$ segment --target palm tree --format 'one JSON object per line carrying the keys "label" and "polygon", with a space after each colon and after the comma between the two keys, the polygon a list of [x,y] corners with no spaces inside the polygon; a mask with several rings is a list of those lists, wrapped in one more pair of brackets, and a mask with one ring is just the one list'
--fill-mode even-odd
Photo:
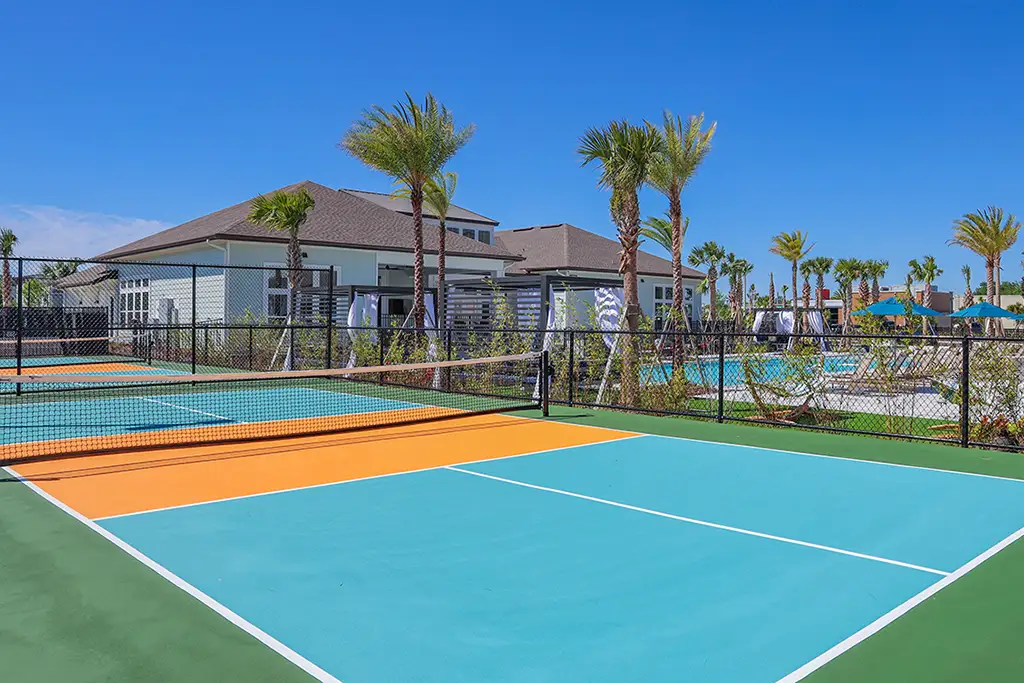
{"label": "palm tree", "polygon": [[816,276],[815,308],[821,309],[823,305],[823,291],[825,287],[825,276],[831,271],[833,264],[833,259],[828,257],[820,256],[805,261],[804,265],[809,269],[809,273]]}
{"label": "palm tree", "polygon": [[774,276],[773,272],[770,272],[769,277],[769,284],[768,293],[769,303],[769,307],[775,308],[777,304],[776,293],[774,280]]}
{"label": "palm tree", "polygon": [[11,229],[3,227],[0,231],[0,256],[2,256],[3,266],[2,301],[5,307],[9,307],[13,305],[13,298],[12,294],[13,288],[9,260],[13,255],[15,246],[17,242],[17,237]]}
{"label": "palm tree", "polygon": [[475,131],[473,124],[457,129],[452,114],[428,92],[422,107],[406,92],[406,100],[395,105],[391,111],[375,105],[363,113],[362,117],[353,124],[340,143],[342,149],[368,166],[390,176],[408,188],[413,216],[414,238],[414,257],[413,261],[414,289],[413,316],[416,328],[423,328],[425,315],[423,257],[423,227],[422,210],[426,185],[435,179],[447,163],[471,138]]}
{"label": "palm tree", "polygon": [[865,273],[871,280],[870,299],[870,303],[877,303],[880,299],[880,279],[885,277],[889,265],[888,261],[880,260],[868,260],[863,263]]}
{"label": "palm tree", "polygon": [[[650,216],[644,221],[641,230],[641,235],[646,238],[651,239],[667,251],[671,253],[672,247],[672,228],[671,223],[668,219],[655,216]],[[688,228],[689,222],[689,218],[685,218],[683,230],[684,235]]]}
{"label": "palm tree", "polygon": [[[438,220],[437,305],[437,321],[438,326],[444,325],[446,320],[445,307],[446,254],[447,216],[451,208],[458,181],[457,173],[441,171],[424,186],[424,201]],[[411,193],[407,185],[403,185],[391,195],[410,199]]]}
{"label": "palm tree", "polygon": [[734,253],[729,253],[722,264],[720,274],[728,277],[730,285],[728,300],[733,319],[738,331],[742,325],[742,318],[745,278],[753,270],[753,266],[747,260],[736,257]]}
{"label": "palm tree", "polygon": [[926,255],[920,263],[917,259],[911,259],[908,264],[910,270],[910,274],[916,281],[924,283],[924,290],[922,304],[927,308],[931,307],[932,284],[944,271],[937,266],[934,256]]}
{"label": "palm tree", "polygon": [[693,248],[688,258],[688,262],[691,266],[698,267],[706,266],[707,270],[706,280],[711,304],[710,309],[710,319],[713,324],[717,318],[717,280],[721,263],[726,256],[725,249],[712,240]]}
{"label": "palm tree", "polygon": [[871,304],[870,293],[871,293],[869,281],[870,273],[869,266],[869,262],[865,260],[858,260],[859,266],[857,275],[859,282],[858,292],[860,307],[865,307]]}
{"label": "palm tree", "polygon": [[972,273],[969,265],[962,265],[961,272],[965,280],[965,291],[963,304],[964,308],[971,307],[974,303],[974,299],[971,287],[971,277]]}
{"label": "palm tree", "polygon": [[999,293],[1001,260],[1002,253],[1012,247],[1016,241],[1022,226],[1011,213],[1004,216],[1003,209],[993,206],[984,209],[965,214],[953,223],[954,235],[946,244],[961,246],[970,250],[985,260],[987,299],[989,303],[1001,304],[1001,297]]}
{"label": "palm tree", "polygon": [[[610,214],[618,229],[618,236],[621,246],[620,272],[623,277],[624,311],[627,330],[632,333],[638,331],[640,315],[637,269],[637,256],[641,223],[638,191],[647,183],[651,169],[664,149],[662,135],[651,125],[635,126],[624,120],[610,122],[606,128],[590,128],[580,139],[577,152],[582,158],[582,167],[594,162],[602,166],[598,186],[610,190]],[[636,364],[635,334],[629,334],[622,350],[623,377],[621,398],[628,405],[635,401],[637,369]]]}
{"label": "palm tree", "polygon": [[80,260],[74,259],[45,263],[41,270],[41,276],[49,282],[49,289],[52,305],[60,305],[58,297],[58,281],[76,272],[80,264]]}
{"label": "palm tree", "polygon": [[262,226],[274,232],[286,232],[288,236],[287,257],[287,267],[289,271],[290,299],[288,324],[294,323],[299,311],[299,296],[301,284],[302,255],[299,238],[300,229],[307,219],[309,212],[315,207],[315,200],[304,187],[294,192],[278,191],[269,196],[259,195],[252,200],[248,220],[255,225]]}
{"label": "palm tree", "polygon": [[807,245],[807,235],[799,230],[789,233],[783,232],[772,238],[772,246],[768,249],[772,253],[790,261],[792,269],[792,277],[793,303],[792,307],[793,317],[794,333],[799,333],[798,308],[798,302],[797,298],[799,271],[799,264],[813,248],[814,244]]}
{"label": "palm tree", "polygon": [[804,261],[801,265],[800,269],[804,279],[802,287],[802,304],[805,309],[810,309],[811,302],[812,288],[810,278],[813,273],[813,269],[809,265],[809,261]]}
{"label": "palm tree", "polygon": [[755,308],[757,304],[757,294],[756,285],[752,282],[749,287],[748,294],[748,312],[753,313]]}
{"label": "palm tree", "polygon": [[666,196],[669,202],[668,214],[670,225],[670,248],[673,277],[673,297],[672,308],[674,318],[686,320],[683,314],[683,289],[682,254],[685,231],[681,203],[681,193],[692,178],[710,151],[717,124],[713,122],[707,130],[703,130],[704,114],[689,117],[685,124],[681,117],[675,116],[667,109],[663,112],[663,124],[659,133],[663,141],[661,152],[649,169],[648,181],[651,186]]}
{"label": "palm tree", "polygon": [[782,287],[781,303],[782,307],[786,307],[788,303],[788,298],[789,284],[783,284]]}
{"label": "palm tree", "polygon": [[851,315],[853,307],[853,284],[860,272],[861,268],[859,260],[851,258],[846,258],[837,260],[833,271],[833,275],[840,288],[844,304],[844,318],[843,329],[848,331],[851,320]]}

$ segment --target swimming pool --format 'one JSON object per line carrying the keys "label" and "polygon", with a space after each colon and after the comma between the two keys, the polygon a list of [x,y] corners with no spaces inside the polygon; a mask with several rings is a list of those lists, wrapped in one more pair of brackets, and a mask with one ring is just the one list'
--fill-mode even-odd
{"label": "swimming pool", "polygon": [[[752,359],[752,370],[763,379],[796,379],[802,375],[823,371],[827,373],[841,373],[855,371],[858,362],[856,357],[841,355],[828,355],[803,358],[785,358],[781,356],[758,356]],[[687,380],[698,384],[717,385],[719,378],[719,362],[717,358],[709,358],[698,361],[685,362],[684,367]],[[723,367],[725,386],[735,386],[743,383],[744,375],[742,359],[738,357],[726,357]],[[643,368],[642,375],[644,381],[652,384],[665,383],[672,375],[673,370],[671,361],[657,365],[648,365]]]}

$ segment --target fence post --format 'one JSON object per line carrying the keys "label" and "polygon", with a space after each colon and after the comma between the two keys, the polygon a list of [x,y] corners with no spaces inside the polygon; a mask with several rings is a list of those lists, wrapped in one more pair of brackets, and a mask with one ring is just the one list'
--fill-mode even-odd
{"label": "fence post", "polygon": [[[23,258],[18,258],[17,270],[18,278],[17,309],[16,332],[16,375],[22,375],[24,322],[23,315],[23,293],[24,287]],[[22,386],[19,382],[16,386],[16,392],[19,396],[22,391]]]}
{"label": "fence post", "polygon": [[194,375],[197,371],[197,267],[194,263],[191,267],[191,289],[192,307],[191,314],[191,373]]}
{"label": "fence post", "polygon": [[328,308],[326,335],[326,348],[325,369],[330,369],[332,364],[333,328],[334,306],[334,291],[335,273],[334,266],[330,265],[328,273],[328,285],[327,290]]}
{"label": "fence post", "polygon": [[251,371],[253,368],[253,353],[254,331],[252,325],[248,329],[248,369]]}
{"label": "fence post", "polygon": [[962,340],[962,361],[961,382],[960,391],[961,395],[960,410],[960,429],[961,441],[960,445],[965,448],[969,448],[970,444],[970,406],[969,399],[970,381],[969,374],[970,338],[966,336]]}
{"label": "fence post", "polygon": [[568,345],[568,373],[567,402],[570,407],[574,406],[575,390],[575,356],[574,331],[570,329],[568,332],[569,336]]}
{"label": "fence post", "polygon": [[724,377],[725,355],[725,332],[720,332],[718,336],[718,394],[717,417],[717,422],[720,423],[724,422]]}
{"label": "fence post", "polygon": [[541,365],[540,372],[542,380],[541,383],[541,403],[542,413],[545,418],[549,416],[549,350],[543,350],[541,354]]}

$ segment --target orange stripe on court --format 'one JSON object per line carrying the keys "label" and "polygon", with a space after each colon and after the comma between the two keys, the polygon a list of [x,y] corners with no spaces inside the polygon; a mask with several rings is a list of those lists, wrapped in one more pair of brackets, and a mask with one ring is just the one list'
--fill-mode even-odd
{"label": "orange stripe on court", "polygon": [[96,518],[384,475],[620,439],[629,434],[599,428],[486,414],[453,421],[393,427],[368,431],[245,444],[232,444],[93,456],[16,465],[14,470],[87,517]]}
{"label": "orange stripe on court", "polygon": [[[84,363],[64,365],[52,365],[46,366],[26,365],[22,367],[22,374],[43,375],[66,375],[119,373],[133,371],[154,371],[153,367],[119,362],[109,363]],[[17,374],[17,367],[5,367],[0,369],[0,375],[8,376]]]}

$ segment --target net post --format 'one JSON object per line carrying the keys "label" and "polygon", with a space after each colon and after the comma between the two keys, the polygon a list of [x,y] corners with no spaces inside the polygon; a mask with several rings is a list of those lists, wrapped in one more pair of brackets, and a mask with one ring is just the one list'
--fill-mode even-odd
{"label": "net post", "polygon": [[[385,363],[386,348],[385,333],[385,329],[381,326],[379,317],[380,313],[378,308],[378,316],[377,329],[379,346],[378,349],[378,365],[382,367]],[[383,373],[378,373],[378,383],[383,385],[384,381]]]}
{"label": "net post", "polygon": [[542,381],[541,384],[541,403],[542,413],[544,417],[549,417],[549,350],[543,350],[541,354],[541,369],[540,367]]}
{"label": "net post", "polygon": [[[24,285],[23,258],[18,258],[17,268],[18,280],[16,332],[16,375],[22,375],[24,322],[23,313],[23,297]],[[21,384],[16,384],[16,393],[20,396],[22,389]]]}
{"label": "net post", "polygon": [[334,294],[335,270],[332,264],[328,271],[327,300],[328,300],[326,330],[325,368],[330,369],[332,365],[333,328],[334,308],[335,305]]}
{"label": "net post", "polygon": [[574,406],[575,390],[575,340],[574,331],[570,329],[568,332],[569,337],[568,342],[568,378],[567,397],[569,406]]}
{"label": "net post", "polygon": [[248,329],[248,369],[251,371],[253,368],[254,359],[253,358],[254,330],[254,328],[250,325]]}
{"label": "net post", "polygon": [[962,357],[961,380],[960,393],[961,391],[960,412],[960,445],[964,448],[969,448],[970,444],[970,436],[969,431],[970,427],[969,396],[970,386],[969,369],[970,343],[970,338],[965,335],[962,340]]}
{"label": "net post", "polygon": [[191,324],[190,328],[191,334],[191,374],[195,375],[197,371],[197,264],[191,264]]}
{"label": "net post", "polygon": [[718,387],[717,398],[718,400],[716,422],[720,423],[724,423],[724,377],[725,355],[725,332],[720,332],[718,336]]}

